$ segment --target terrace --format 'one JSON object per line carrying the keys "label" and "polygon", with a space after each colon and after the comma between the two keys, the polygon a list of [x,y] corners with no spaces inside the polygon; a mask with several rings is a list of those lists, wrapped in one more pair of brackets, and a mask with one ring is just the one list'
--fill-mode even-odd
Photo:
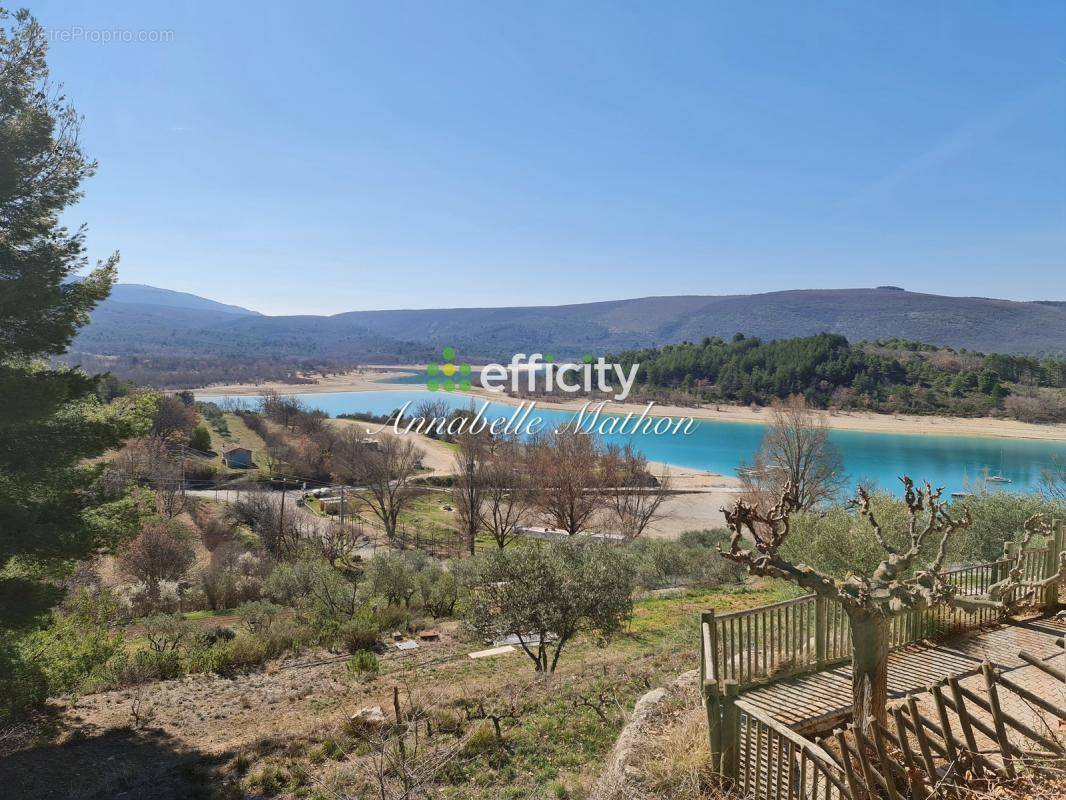
{"label": "terrace", "polygon": [[950,571],[947,575],[961,595],[980,596],[1012,569],[1022,570],[1013,601],[1029,613],[1002,617],[991,607],[970,615],[945,605],[907,612],[893,619],[890,636],[889,681],[890,722],[864,731],[852,723],[851,635],[846,614],[836,602],[811,595],[731,614],[701,613],[701,665],[713,766],[741,796],[779,800],[806,798],[853,800],[930,796],[934,787],[964,780],[964,776],[1012,776],[1023,760],[1028,770],[1064,756],[1058,726],[1066,714],[1066,675],[1050,659],[1062,658],[1066,618],[1052,616],[1058,604],[1064,526],[1056,525],[1049,544],[1031,549],[1007,544],[1001,560]]}

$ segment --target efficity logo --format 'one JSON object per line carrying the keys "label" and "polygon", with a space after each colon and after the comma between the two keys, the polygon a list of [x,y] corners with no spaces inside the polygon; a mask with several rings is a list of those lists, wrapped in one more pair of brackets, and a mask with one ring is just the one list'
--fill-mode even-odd
{"label": "efficity logo", "polygon": [[[443,390],[449,392],[457,389],[467,391],[471,389],[471,366],[467,362],[460,365],[455,365],[455,349],[450,346],[443,348],[442,354],[445,364],[431,363],[427,365],[427,389],[431,391]],[[458,372],[459,380],[455,379]]]}
{"label": "efficity logo", "polygon": [[[552,355],[518,353],[514,355],[509,364],[489,363],[479,368],[476,384],[489,391],[498,393],[509,390],[517,394],[523,386],[531,392],[535,391],[591,394],[594,390],[605,393],[611,393],[614,400],[623,401],[629,396],[635,384],[640,365],[635,363],[628,367],[586,354],[580,362],[556,363]],[[455,364],[455,348],[448,346],[443,349],[444,363],[431,363],[427,365],[427,389],[434,391],[470,390],[472,385],[472,369],[469,363]]]}

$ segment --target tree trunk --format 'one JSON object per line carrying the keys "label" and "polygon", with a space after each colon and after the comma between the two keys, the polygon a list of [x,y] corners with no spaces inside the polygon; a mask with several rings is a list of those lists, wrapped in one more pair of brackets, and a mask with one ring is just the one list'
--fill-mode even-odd
{"label": "tree trunk", "polygon": [[858,617],[851,616],[853,648],[852,660],[853,678],[853,722],[865,732],[869,734],[867,719],[872,716],[883,724],[887,721],[887,672],[889,648],[889,618],[879,615]]}

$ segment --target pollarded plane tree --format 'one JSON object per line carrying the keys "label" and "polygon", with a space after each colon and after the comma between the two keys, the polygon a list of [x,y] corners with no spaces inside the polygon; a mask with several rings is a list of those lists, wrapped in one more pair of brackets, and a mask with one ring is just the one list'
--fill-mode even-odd
{"label": "pollarded plane tree", "polygon": [[927,483],[920,487],[904,475],[904,499],[909,515],[907,534],[899,545],[885,534],[871,507],[870,496],[862,487],[850,503],[867,523],[870,533],[886,555],[869,577],[852,572],[840,580],[804,564],[795,564],[778,554],[790,533],[790,516],[800,505],[791,483],[786,485],[776,503],[767,511],[744,500],[738,500],[732,509],[722,509],[731,533],[729,550],[719,549],[722,556],[747,567],[751,574],[788,580],[822,597],[840,603],[848,617],[852,631],[853,719],[862,724],[871,717],[885,723],[887,712],[887,672],[891,618],[937,605],[947,605],[973,614],[984,608],[1007,610],[1006,601],[1014,594],[1009,589],[1020,580],[1019,570],[1012,570],[1007,578],[992,585],[985,596],[961,596],[943,572],[951,536],[971,525],[968,509],[954,516],[942,496],[943,488],[934,489]]}

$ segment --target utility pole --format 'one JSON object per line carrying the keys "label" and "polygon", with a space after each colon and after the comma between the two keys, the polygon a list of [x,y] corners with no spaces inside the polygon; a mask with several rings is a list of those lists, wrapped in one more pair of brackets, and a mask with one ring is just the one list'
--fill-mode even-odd
{"label": "utility pole", "polygon": [[345,522],[345,486],[341,484],[340,491],[340,497],[339,516],[341,528],[343,530]]}
{"label": "utility pole", "polygon": [[180,443],[180,453],[181,487],[182,505],[184,505],[186,498],[185,462],[186,451],[184,443]]}
{"label": "utility pole", "polygon": [[283,476],[282,481],[283,485],[279,517],[279,524],[278,537],[280,542],[283,535],[284,527],[285,498],[287,483],[287,479]]}

